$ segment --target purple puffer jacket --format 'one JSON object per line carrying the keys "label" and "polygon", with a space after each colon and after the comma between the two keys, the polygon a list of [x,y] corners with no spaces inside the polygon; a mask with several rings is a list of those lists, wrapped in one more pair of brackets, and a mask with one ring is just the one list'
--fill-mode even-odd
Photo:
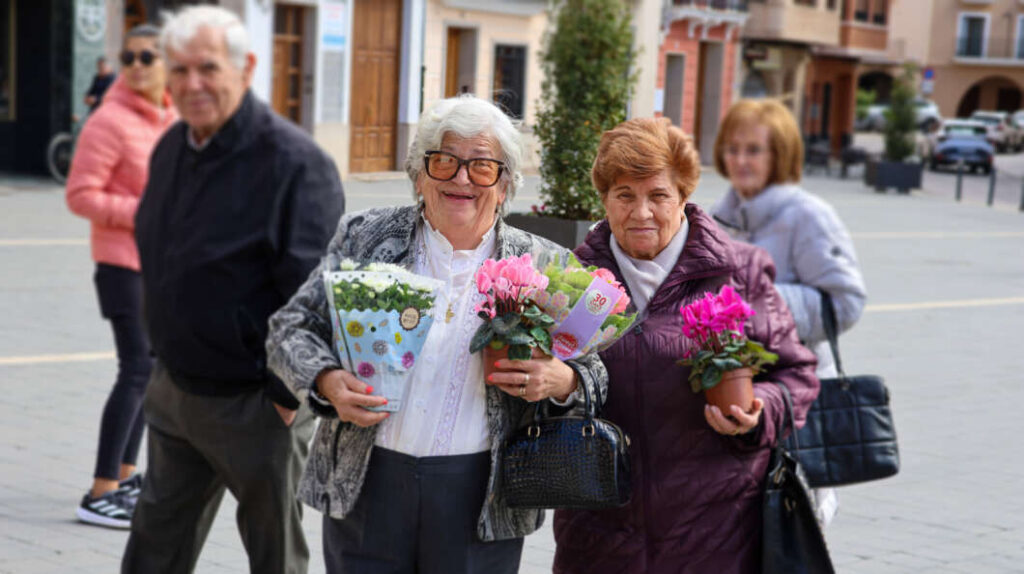
{"label": "purple puffer jacket", "polygon": [[[814,355],[799,343],[792,317],[773,285],[774,267],[769,254],[758,247],[732,242],[702,210],[691,204],[684,209],[690,228],[680,260],[650,301],[647,318],[601,355],[609,374],[609,392],[603,415],[623,427],[632,440],[632,499],[625,507],[599,511],[556,511],[554,526],[556,544],[555,573],[729,574],[759,572],[762,495],[771,446],[782,428],[784,408],[777,381],[791,390],[797,424],[801,424],[818,391]],[[716,291],[729,282],[757,312],[747,323],[746,333],[780,358],[755,384],[755,394],[766,403],[760,425],[746,437],[720,436],[703,417],[704,397],[689,390],[688,369],[676,363],[691,345],[683,335],[679,306]],[[625,284],[609,247],[610,227],[602,221],[575,252],[581,262],[609,268]]]}

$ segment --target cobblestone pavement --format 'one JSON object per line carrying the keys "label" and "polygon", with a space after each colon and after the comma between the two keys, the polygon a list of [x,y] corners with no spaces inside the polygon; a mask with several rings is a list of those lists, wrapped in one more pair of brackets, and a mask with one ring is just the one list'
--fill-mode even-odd
{"label": "cobblestone pavement", "polygon": [[[1016,411],[1024,402],[1024,360],[1018,334],[1024,323],[1024,218],[1011,203],[987,208],[975,199],[957,205],[943,188],[903,195],[873,193],[859,183],[813,176],[805,184],[834,205],[853,233],[871,296],[869,307],[856,329],[842,339],[844,358],[850,372],[883,373],[890,383],[902,452],[903,471],[893,479],[841,489],[841,512],[826,534],[840,573],[930,572],[941,573],[1024,572],[1024,501],[1020,495],[1023,469]],[[116,572],[126,533],[77,524],[73,512],[89,483],[100,412],[115,373],[112,336],[99,316],[92,284],[86,222],[67,214],[60,188],[38,179],[0,177],[0,430],[0,573],[34,574]],[[199,573],[245,573],[248,564],[233,522],[234,502],[227,496],[199,562]],[[386,177],[347,183],[350,210],[411,201],[408,179]],[[527,539],[521,573],[549,572],[554,549],[549,526]],[[312,554],[310,573],[322,572],[319,515],[309,510],[305,523]],[[693,200],[707,205],[725,190],[723,181],[707,172]],[[515,204],[521,210],[536,202],[537,178],[531,178]]]}

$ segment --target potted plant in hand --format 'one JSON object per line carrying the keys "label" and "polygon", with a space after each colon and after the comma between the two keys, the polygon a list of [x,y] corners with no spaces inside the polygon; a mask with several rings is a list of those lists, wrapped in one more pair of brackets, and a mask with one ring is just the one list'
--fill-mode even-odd
{"label": "potted plant in hand", "polygon": [[542,147],[540,169],[542,181],[540,206],[534,206],[532,214],[511,214],[504,219],[507,223],[549,239],[570,249],[580,244],[593,222],[604,218],[604,209],[589,176],[602,134],[625,119],[627,106],[636,77],[633,67],[631,16],[628,4],[618,0],[560,0],[548,18],[552,25],[546,34],[541,58],[544,75],[535,132]]}
{"label": "potted plant in hand", "polygon": [[884,131],[885,145],[884,160],[869,162],[865,170],[865,183],[883,193],[888,187],[893,187],[902,193],[908,193],[911,188],[921,188],[923,165],[918,161],[908,161],[915,153],[914,135],[917,127],[913,83],[915,72],[913,66],[907,65],[903,74],[894,84],[889,109],[886,113],[886,121]]}
{"label": "potted plant in hand", "polygon": [[724,413],[730,412],[730,405],[736,404],[745,412],[750,412],[753,400],[753,377],[766,365],[774,363],[778,357],[764,349],[761,344],[746,337],[744,331],[745,321],[756,313],[730,286],[726,285],[718,295],[709,293],[703,298],[680,308],[683,319],[683,334],[695,345],[685,353],[681,364],[691,367],[689,378],[691,389],[696,393],[703,391],[708,403],[718,407]]}

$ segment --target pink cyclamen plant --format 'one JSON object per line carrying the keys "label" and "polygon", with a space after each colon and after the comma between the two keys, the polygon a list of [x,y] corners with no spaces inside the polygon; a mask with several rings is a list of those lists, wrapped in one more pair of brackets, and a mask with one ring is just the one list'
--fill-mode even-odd
{"label": "pink cyclamen plant", "polygon": [[475,274],[477,291],[485,296],[485,300],[476,306],[475,311],[485,322],[475,333],[470,345],[470,352],[476,352],[489,344],[494,350],[508,346],[508,356],[512,359],[529,359],[532,353],[532,347],[537,346],[550,355],[551,337],[547,330],[555,322],[540,310],[534,300],[535,296],[544,292],[549,282],[548,277],[534,269],[531,254],[497,260],[488,259]]}
{"label": "pink cyclamen plant", "polygon": [[732,286],[725,285],[719,294],[707,293],[704,298],[680,307],[683,322],[682,333],[696,345],[684,354],[682,363],[691,367],[689,381],[694,392],[714,387],[721,379],[724,373],[733,370],[748,367],[756,374],[765,365],[773,363],[777,360],[777,355],[766,351],[760,343],[749,340],[744,333],[746,321],[757,313],[736,292]]}

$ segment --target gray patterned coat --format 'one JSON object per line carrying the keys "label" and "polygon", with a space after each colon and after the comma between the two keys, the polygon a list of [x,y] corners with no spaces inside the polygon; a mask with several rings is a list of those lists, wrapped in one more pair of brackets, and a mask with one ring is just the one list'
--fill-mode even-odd
{"label": "gray patterned coat", "polygon": [[[322,278],[323,269],[335,268],[343,257],[363,262],[386,262],[411,267],[416,249],[414,243],[423,221],[416,206],[371,209],[343,216],[325,257],[290,301],[271,317],[267,349],[269,366],[302,400],[318,374],[325,370],[342,368],[333,350],[330,316]],[[364,428],[339,420],[333,408],[326,408],[310,397],[306,399],[315,413],[323,417],[315,438],[298,494],[301,501],[334,518],[341,519],[354,507],[362,486],[378,426]],[[494,387],[488,387],[486,396],[488,425],[491,438],[491,471],[484,505],[478,523],[478,536],[484,541],[522,537],[536,530],[543,522],[543,511],[511,509],[504,504],[501,487],[498,482],[501,444],[523,415],[528,403],[521,399],[512,397]],[[502,258],[530,253],[537,266],[542,269],[555,255],[565,256],[569,251],[546,240],[507,225],[499,219],[496,228],[498,258]],[[593,396],[606,397],[608,373],[595,354],[569,362]]]}

